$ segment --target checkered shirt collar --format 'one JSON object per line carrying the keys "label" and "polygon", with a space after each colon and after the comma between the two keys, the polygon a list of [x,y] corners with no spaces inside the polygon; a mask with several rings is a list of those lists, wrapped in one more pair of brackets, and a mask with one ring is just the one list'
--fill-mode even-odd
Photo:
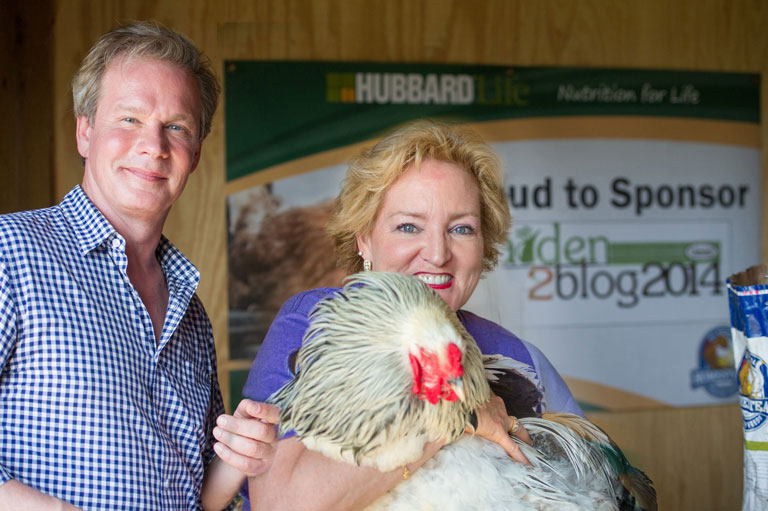
{"label": "checkered shirt collar", "polygon": [[[74,231],[82,256],[90,252],[116,236],[122,239],[120,235],[93,203],[78,184],[66,195],[60,204],[63,216]],[[169,271],[171,275],[180,275],[191,284],[196,287],[200,279],[200,274],[198,270],[165,236],[161,236],[156,252],[159,260],[164,269]]]}
{"label": "checkered shirt collar", "polygon": [[109,239],[117,232],[91,201],[78,184],[64,198],[60,204],[63,216],[74,231],[82,255],[86,254]]}

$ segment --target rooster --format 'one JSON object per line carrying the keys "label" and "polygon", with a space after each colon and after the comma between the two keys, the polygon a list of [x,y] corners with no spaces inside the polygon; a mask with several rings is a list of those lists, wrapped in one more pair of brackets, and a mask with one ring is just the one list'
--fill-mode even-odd
{"label": "rooster", "polygon": [[[306,447],[333,459],[388,471],[419,459],[427,442],[444,438],[446,445],[413,475],[368,507],[367,511],[434,510],[656,510],[656,500],[651,481],[631,465],[604,432],[582,417],[569,414],[536,414],[534,405],[537,389],[526,366],[500,356],[485,357],[448,305],[420,280],[399,274],[367,272],[351,276],[335,295],[319,302],[310,315],[310,324],[296,359],[296,375],[269,399],[282,408],[280,434],[293,430]],[[519,394],[507,387],[503,396],[508,410],[513,410],[532,438],[533,447],[518,441],[532,466],[515,463],[499,445],[478,436],[464,435],[471,414],[491,398],[490,380],[496,390],[503,383],[522,389]]]}

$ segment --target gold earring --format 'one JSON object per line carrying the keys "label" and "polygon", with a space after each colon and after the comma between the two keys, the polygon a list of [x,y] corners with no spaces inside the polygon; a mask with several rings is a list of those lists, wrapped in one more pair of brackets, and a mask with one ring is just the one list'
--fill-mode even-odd
{"label": "gold earring", "polygon": [[364,271],[371,271],[372,269],[372,265],[371,261],[364,258],[363,255],[362,251],[359,251],[357,255],[363,258],[364,263],[363,267]]}

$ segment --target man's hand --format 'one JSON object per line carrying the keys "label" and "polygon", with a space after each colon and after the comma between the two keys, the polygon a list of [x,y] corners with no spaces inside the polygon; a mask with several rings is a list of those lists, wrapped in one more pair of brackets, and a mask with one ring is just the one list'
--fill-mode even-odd
{"label": "man's hand", "polygon": [[270,468],[275,452],[275,442],[277,438],[276,425],[279,421],[280,411],[276,406],[244,399],[239,404],[233,415],[222,414],[218,418],[213,433],[218,442],[213,446],[217,456],[234,468],[250,477],[260,475]]}

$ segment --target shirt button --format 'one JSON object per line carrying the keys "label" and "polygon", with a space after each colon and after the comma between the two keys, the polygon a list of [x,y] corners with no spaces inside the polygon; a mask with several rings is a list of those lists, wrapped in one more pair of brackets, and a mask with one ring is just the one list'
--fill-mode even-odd
{"label": "shirt button", "polygon": [[164,488],[169,488],[170,484],[169,480],[168,479],[164,479],[163,484]]}
{"label": "shirt button", "polygon": [[111,244],[114,249],[119,249],[121,244],[120,240],[117,238],[113,238]]}

